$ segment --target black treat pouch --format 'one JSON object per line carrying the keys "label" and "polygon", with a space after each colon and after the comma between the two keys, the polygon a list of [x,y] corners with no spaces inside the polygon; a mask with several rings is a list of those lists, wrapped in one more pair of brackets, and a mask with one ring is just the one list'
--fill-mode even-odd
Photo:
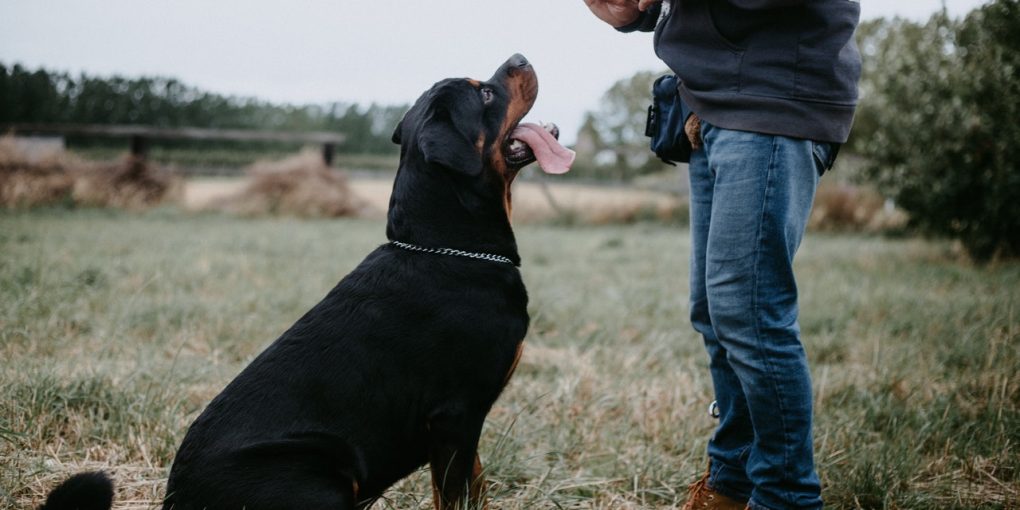
{"label": "black treat pouch", "polygon": [[688,116],[692,113],[683,102],[678,92],[678,77],[674,75],[665,75],[658,78],[654,83],[652,88],[653,104],[649,106],[645,133],[650,139],[650,149],[663,161],[670,164],[689,162],[692,149],[691,144],[685,133],[684,126]]}

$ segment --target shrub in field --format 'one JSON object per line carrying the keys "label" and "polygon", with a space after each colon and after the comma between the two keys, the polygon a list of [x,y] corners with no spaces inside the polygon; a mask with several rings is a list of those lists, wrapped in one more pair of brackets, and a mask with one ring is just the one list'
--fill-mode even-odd
{"label": "shrub in field", "polygon": [[231,212],[246,215],[283,214],[304,217],[337,217],[359,215],[366,207],[366,203],[351,191],[344,173],[328,168],[323,162],[320,155],[315,150],[306,150],[294,156],[277,161],[256,163],[247,169],[250,179],[245,188],[236,195],[229,197],[214,207]]}
{"label": "shrub in field", "polygon": [[997,0],[974,11],[962,20],[952,20],[943,12],[934,16],[924,25],[902,20],[879,20],[861,26],[861,47],[865,64],[861,106],[853,148],[870,158],[866,173],[908,213],[912,224],[927,233],[957,237],[976,260],[1020,256],[1020,159],[1020,37],[1020,0]]}
{"label": "shrub in field", "polygon": [[813,230],[840,231],[884,232],[902,228],[907,221],[902,211],[887,206],[885,200],[877,191],[870,187],[823,180],[818,188],[809,220],[809,228]]}
{"label": "shrub in field", "polygon": [[181,180],[163,168],[129,156],[114,162],[96,163],[83,161],[61,151],[36,158],[26,154],[8,137],[0,138],[0,207],[17,208],[61,204],[135,209],[159,204],[176,197],[181,191]]}

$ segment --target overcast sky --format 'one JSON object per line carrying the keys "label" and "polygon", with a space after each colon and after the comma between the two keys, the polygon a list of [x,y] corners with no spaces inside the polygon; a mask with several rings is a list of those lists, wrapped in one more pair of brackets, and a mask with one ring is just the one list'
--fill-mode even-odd
{"label": "overcast sky", "polygon": [[[220,93],[257,97],[277,102],[322,103],[335,101],[390,104],[411,102],[435,81],[452,76],[486,78],[510,55],[519,51],[530,59],[538,72],[541,93],[529,119],[556,122],[562,127],[564,141],[573,142],[584,112],[596,108],[601,95],[612,83],[640,71],[666,69],[653,55],[650,34],[619,34],[590,15],[582,0],[438,0],[433,2],[384,0],[354,2],[347,0],[293,0],[286,2],[215,0],[0,0],[0,62],[99,75],[157,75],[175,77],[189,84]],[[862,0],[863,18],[899,15],[921,21],[941,7],[939,0]],[[946,0],[951,15],[961,15],[984,2],[979,0]]]}

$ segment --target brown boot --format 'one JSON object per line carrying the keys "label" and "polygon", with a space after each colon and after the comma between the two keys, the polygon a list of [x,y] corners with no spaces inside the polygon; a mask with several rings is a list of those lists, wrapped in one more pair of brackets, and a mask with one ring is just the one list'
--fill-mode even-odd
{"label": "brown boot", "polygon": [[708,484],[709,476],[709,471],[702,478],[688,486],[688,500],[682,508],[682,510],[744,510],[747,505],[713,490]]}

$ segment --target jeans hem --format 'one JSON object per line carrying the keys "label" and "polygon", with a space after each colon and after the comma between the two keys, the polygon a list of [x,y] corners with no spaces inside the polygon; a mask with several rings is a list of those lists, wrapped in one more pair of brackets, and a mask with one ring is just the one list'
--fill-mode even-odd
{"label": "jeans hem", "polygon": [[712,490],[731,499],[742,502],[749,502],[749,495],[741,493],[737,491],[732,491],[724,487],[721,487],[713,483],[710,478],[706,485]]}
{"label": "jeans hem", "polygon": [[[766,506],[752,499],[747,501],[747,510],[776,510],[771,507]],[[823,509],[822,505],[817,507],[810,507],[812,508]]]}
{"label": "jeans hem", "polygon": [[732,499],[743,502],[747,502],[751,497],[751,493],[732,489],[719,483],[719,479],[723,471],[735,471],[724,465],[719,465],[717,468],[715,462],[711,462],[709,472],[709,477],[707,481],[708,487],[721,494]]}

